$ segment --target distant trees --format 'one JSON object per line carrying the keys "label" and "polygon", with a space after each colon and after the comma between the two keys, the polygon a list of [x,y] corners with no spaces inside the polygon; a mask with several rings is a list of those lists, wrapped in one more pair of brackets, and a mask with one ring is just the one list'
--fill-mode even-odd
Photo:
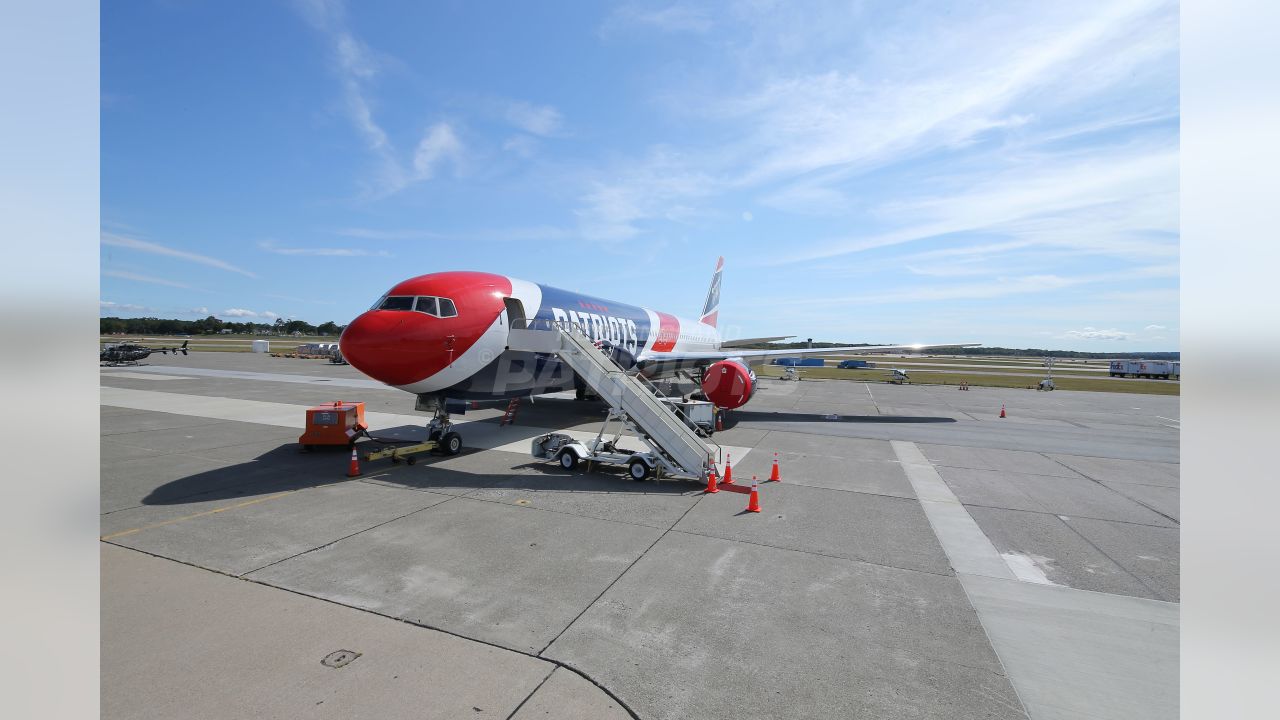
{"label": "distant trees", "polygon": [[272,324],[248,322],[231,322],[220,320],[212,315],[200,320],[163,319],[150,317],[136,318],[100,317],[100,334],[160,335],[206,335],[219,334],[224,331],[237,334],[288,335],[296,331],[306,335],[339,335],[345,327],[329,320],[318,327],[301,320],[279,318]]}

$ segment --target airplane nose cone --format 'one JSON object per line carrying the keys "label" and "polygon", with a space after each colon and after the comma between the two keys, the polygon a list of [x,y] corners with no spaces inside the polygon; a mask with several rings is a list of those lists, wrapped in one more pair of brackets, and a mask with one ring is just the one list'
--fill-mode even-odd
{"label": "airplane nose cone", "polygon": [[429,377],[447,364],[448,354],[443,342],[432,330],[433,318],[411,311],[387,311],[373,310],[360,315],[345,329],[339,341],[339,346],[344,358],[357,369],[372,378],[393,386],[409,385]]}

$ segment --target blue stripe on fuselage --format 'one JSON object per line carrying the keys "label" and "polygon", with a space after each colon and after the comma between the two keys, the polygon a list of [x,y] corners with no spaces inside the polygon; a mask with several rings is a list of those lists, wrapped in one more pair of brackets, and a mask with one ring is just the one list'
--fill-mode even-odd
{"label": "blue stripe on fuselage", "polygon": [[634,358],[645,348],[651,331],[648,314],[642,308],[584,295],[545,285],[538,285],[542,291],[541,306],[538,313],[530,324],[530,329],[550,329],[553,321],[567,321],[576,323],[594,340],[604,340],[619,348],[624,349]]}

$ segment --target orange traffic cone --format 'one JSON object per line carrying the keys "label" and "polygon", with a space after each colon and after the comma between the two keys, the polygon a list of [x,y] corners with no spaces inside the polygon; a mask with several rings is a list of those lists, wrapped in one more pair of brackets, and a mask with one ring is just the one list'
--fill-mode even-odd
{"label": "orange traffic cone", "polygon": [[1004,403],[1002,403],[1002,407],[1000,413],[999,418],[1006,418],[1006,412]]}
{"label": "orange traffic cone", "polygon": [[769,481],[774,482],[781,481],[778,458],[778,453],[775,451],[773,464]]}
{"label": "orange traffic cone", "polygon": [[708,475],[708,483],[704,493],[715,493],[719,492],[716,473],[715,466],[711,465]]}
{"label": "orange traffic cone", "polygon": [[731,464],[731,455],[726,454],[726,469],[723,480],[723,484],[732,484],[733,482]]}
{"label": "orange traffic cone", "polygon": [[758,513],[761,511],[758,494],[756,477],[753,474],[752,485],[749,497],[749,503],[746,511]]}
{"label": "orange traffic cone", "polygon": [[361,472],[359,468],[357,452],[353,444],[347,477],[355,477],[360,476]]}

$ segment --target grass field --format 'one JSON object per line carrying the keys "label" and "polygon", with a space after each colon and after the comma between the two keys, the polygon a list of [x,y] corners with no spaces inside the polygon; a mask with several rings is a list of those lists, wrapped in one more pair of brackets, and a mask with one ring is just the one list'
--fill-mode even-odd
{"label": "grass field", "polygon": [[[1055,369],[1054,380],[1057,389],[1103,392],[1121,392],[1147,394],[1180,395],[1180,382],[1137,380],[1115,380],[1108,378],[1072,376],[1064,378]],[[923,370],[908,370],[912,384],[957,385],[963,382],[975,387],[1035,388],[1039,379],[1012,375],[968,374],[961,372],[930,372]],[[884,368],[861,370],[853,369],[849,370],[827,367],[797,368],[802,378],[854,380],[868,382],[885,382],[888,370]],[[764,377],[781,377],[782,366],[765,365],[757,372]]]}

